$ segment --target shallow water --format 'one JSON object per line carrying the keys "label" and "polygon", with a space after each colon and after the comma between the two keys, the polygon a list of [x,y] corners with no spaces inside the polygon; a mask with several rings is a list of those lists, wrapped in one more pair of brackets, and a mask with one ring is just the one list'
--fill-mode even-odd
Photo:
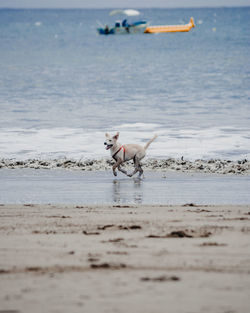
{"label": "shallow water", "polygon": [[16,170],[2,169],[0,173],[0,203],[40,203],[44,204],[53,203],[96,204],[100,205],[107,204],[174,204],[172,205],[189,203],[202,204],[212,204],[216,205],[225,204],[250,204],[250,176],[229,176],[194,174],[187,174],[172,172],[162,173],[150,171],[145,171],[145,177],[142,181],[137,178],[132,179],[119,174],[118,178],[114,178],[111,171],[99,172],[87,172],[60,170],[43,170],[21,169]]}
{"label": "shallow water", "polygon": [[203,158],[223,158],[236,160],[250,157],[250,116],[249,112],[250,94],[250,66],[249,59],[250,37],[250,8],[212,9],[166,9],[142,10],[142,19],[148,20],[152,24],[186,24],[192,15],[196,21],[197,27],[188,33],[154,35],[116,36],[100,36],[96,34],[97,21],[111,24],[114,20],[108,14],[109,10],[0,10],[0,39],[1,43],[0,56],[0,157],[22,159],[33,157],[49,158],[58,157],[85,158],[104,157],[106,153],[103,148],[104,132],[121,131],[121,143],[137,142],[142,144],[155,133],[159,134],[158,140],[150,147],[150,157],[185,157],[190,159]]}

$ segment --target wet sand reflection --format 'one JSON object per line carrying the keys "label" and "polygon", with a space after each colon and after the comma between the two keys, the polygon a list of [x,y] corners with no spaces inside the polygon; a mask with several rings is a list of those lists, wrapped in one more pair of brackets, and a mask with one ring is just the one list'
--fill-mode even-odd
{"label": "wet sand reflection", "polygon": [[125,180],[127,179],[122,180],[114,179],[113,182],[113,202],[116,203],[133,202],[137,204],[139,204],[143,202],[143,180],[139,178],[134,178],[132,183],[131,184],[131,180]]}

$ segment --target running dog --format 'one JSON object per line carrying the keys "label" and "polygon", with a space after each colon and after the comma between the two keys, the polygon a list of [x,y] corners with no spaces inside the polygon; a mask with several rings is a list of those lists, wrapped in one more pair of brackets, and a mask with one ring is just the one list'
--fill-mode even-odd
{"label": "running dog", "polygon": [[[114,176],[117,176],[116,168],[123,173],[128,176],[131,177],[139,171],[139,176],[140,178],[143,173],[143,171],[140,162],[145,156],[146,155],[146,151],[149,146],[157,137],[157,135],[155,135],[152,139],[148,141],[144,147],[137,144],[128,144],[122,145],[117,141],[119,137],[119,132],[117,132],[115,136],[111,136],[107,133],[105,134],[106,138],[106,140],[104,143],[105,147],[106,145],[106,150],[110,150],[112,158],[117,162],[113,165],[113,172]],[[121,164],[132,159],[133,159],[135,168],[133,172],[129,175],[125,170],[121,168]]]}

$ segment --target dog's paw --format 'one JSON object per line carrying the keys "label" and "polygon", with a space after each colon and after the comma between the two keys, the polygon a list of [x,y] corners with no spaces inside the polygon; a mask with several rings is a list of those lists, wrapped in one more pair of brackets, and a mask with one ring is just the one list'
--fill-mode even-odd
{"label": "dog's paw", "polygon": [[128,177],[132,177],[132,174],[127,174]]}
{"label": "dog's paw", "polygon": [[113,172],[114,176],[117,176],[117,172]]}

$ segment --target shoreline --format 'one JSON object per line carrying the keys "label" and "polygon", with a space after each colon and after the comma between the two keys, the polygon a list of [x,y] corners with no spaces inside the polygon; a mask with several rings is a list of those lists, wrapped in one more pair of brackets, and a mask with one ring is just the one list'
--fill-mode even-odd
{"label": "shoreline", "polygon": [[248,294],[250,289],[250,245],[249,241],[250,223],[250,205],[198,205],[188,204],[180,206],[167,205],[44,205],[25,204],[21,205],[0,205],[1,223],[0,231],[1,237],[0,248],[2,255],[0,262],[0,301],[2,310],[15,310],[19,313],[46,312],[129,312],[161,313],[166,312],[166,306],[173,313],[188,312],[235,312],[248,313],[250,302]]}
{"label": "shoreline", "polygon": [[[171,158],[163,159],[149,158],[142,161],[142,165],[143,169],[148,170],[162,171],[163,172],[170,170],[188,173],[202,173],[221,174],[228,175],[226,174],[245,175],[250,175],[250,161],[246,159],[234,161],[232,160],[225,160],[217,159],[203,160],[199,159],[194,161],[185,160],[184,158],[178,159]],[[109,158],[79,160],[63,158],[61,159],[29,159],[25,160],[7,159],[0,159],[0,170],[5,168],[12,169],[21,169],[25,168],[40,169],[63,169],[87,171],[102,171],[111,169],[114,161]],[[133,163],[131,161],[124,164],[124,168],[129,169],[133,168]]]}

